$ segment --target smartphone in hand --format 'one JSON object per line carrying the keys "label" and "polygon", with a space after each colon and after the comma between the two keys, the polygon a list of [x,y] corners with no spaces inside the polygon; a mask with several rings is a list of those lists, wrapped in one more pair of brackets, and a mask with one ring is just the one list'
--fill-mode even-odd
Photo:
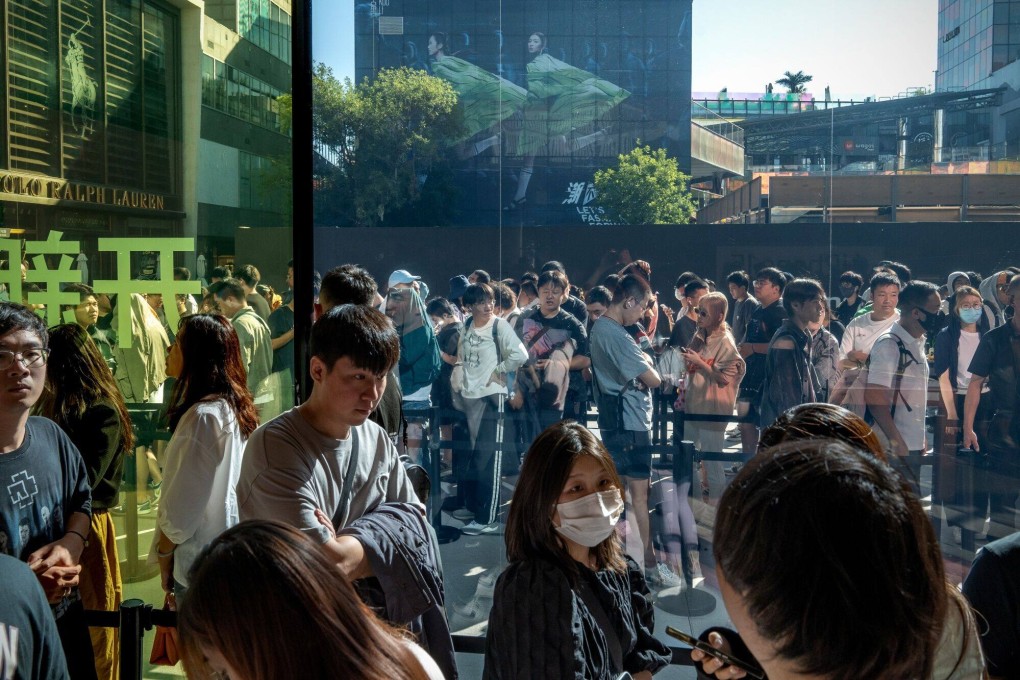
{"label": "smartphone in hand", "polygon": [[763,670],[718,649],[707,643],[671,626],[666,626],[666,633],[710,656],[714,657],[726,664],[738,668],[757,680],[762,680],[765,676]]}

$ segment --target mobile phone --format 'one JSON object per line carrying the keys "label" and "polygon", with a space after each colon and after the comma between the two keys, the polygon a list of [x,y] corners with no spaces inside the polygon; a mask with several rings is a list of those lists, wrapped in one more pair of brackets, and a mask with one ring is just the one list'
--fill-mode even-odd
{"label": "mobile phone", "polygon": [[740,660],[714,647],[707,643],[671,626],[666,626],[666,633],[680,640],[694,648],[720,660],[726,664],[741,669],[751,677],[761,680],[765,677],[763,670],[748,663]]}

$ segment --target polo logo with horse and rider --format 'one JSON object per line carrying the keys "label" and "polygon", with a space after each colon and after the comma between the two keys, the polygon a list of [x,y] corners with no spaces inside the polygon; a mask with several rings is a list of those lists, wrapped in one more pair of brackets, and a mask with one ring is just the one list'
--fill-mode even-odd
{"label": "polo logo with horse and rider", "polygon": [[64,62],[70,78],[72,98],[70,109],[70,114],[72,125],[75,131],[80,133],[83,139],[94,131],[95,109],[97,94],[97,82],[88,75],[85,60],[85,49],[77,37],[91,22],[87,18],[82,27],[68,38]]}

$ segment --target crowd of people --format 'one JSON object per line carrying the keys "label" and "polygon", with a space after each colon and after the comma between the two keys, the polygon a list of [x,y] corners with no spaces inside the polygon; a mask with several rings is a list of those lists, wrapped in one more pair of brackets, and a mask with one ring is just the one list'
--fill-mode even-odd
{"label": "crowd of people", "polygon": [[[0,551],[18,560],[0,559],[0,631],[10,640],[0,661],[5,677],[117,678],[118,641],[112,630],[86,626],[85,609],[116,610],[122,596],[113,512],[157,512],[150,557],[178,608],[185,667],[192,677],[277,678],[300,666],[308,677],[457,678],[438,543],[411,470],[417,463],[441,470],[442,519],[467,536],[504,535],[508,567],[478,580],[491,595],[484,677],[648,678],[670,662],[671,652],[654,634],[655,595],[703,587],[708,546],[698,535],[693,508],[708,507],[716,517],[710,548],[715,580],[736,630],[710,629],[701,636],[711,647],[692,652],[703,677],[738,678],[754,669],[770,678],[963,677],[1010,677],[1020,669],[1017,634],[1017,524],[1020,369],[1020,268],[983,277],[955,271],[942,286],[915,279],[903,263],[881,261],[869,277],[846,271],[832,299],[820,281],[769,268],[726,276],[726,294],[706,277],[687,271],[675,279],[672,301],[653,289],[651,265],[638,259],[580,290],[556,260],[518,278],[497,280],[481,269],[451,278],[447,294],[435,296],[420,276],[397,269],[383,292],[363,267],[342,264],[320,278],[308,353],[311,394],[294,407],[294,296],[261,295],[257,268],[215,269],[201,299],[178,295],[179,328],[167,327],[161,296],[131,296],[131,329],[117,326],[116,301],[75,283],[74,322],[48,329],[31,308],[0,302],[0,368],[4,382],[0,427]],[[946,578],[938,538],[921,503],[922,467],[933,443],[927,420],[930,380],[959,450],[959,469],[944,470],[936,507],[969,552],[983,546],[962,593]],[[132,417],[157,405],[169,441],[141,441]],[[652,512],[652,476],[671,475],[666,512]],[[672,444],[653,447],[653,416],[671,420]],[[720,454],[732,445],[749,462],[729,468]],[[712,646],[744,660],[743,669],[711,655]],[[981,640],[972,607],[991,625]],[[139,492],[120,491],[126,476]]]}

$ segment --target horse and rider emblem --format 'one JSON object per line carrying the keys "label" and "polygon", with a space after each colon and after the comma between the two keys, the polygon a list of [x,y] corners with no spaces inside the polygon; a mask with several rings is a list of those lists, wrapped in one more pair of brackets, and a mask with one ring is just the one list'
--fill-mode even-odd
{"label": "horse and rider emblem", "polygon": [[71,122],[75,132],[79,132],[83,139],[94,131],[95,109],[97,94],[97,82],[88,75],[85,62],[85,50],[78,38],[78,34],[90,24],[90,20],[86,19],[85,23],[73,34],[68,39],[64,62],[70,76],[72,96],[70,111]]}

